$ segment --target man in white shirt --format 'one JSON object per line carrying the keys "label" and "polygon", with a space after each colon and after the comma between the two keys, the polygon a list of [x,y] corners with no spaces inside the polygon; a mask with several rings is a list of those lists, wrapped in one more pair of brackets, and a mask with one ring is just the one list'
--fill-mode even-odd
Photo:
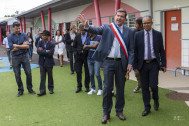
{"label": "man in white shirt", "polygon": [[8,39],[7,38],[10,33],[8,32],[6,32],[6,36],[3,40],[4,50],[4,54],[7,53],[8,58],[10,65],[10,69],[12,69],[12,56],[10,52],[8,41]]}

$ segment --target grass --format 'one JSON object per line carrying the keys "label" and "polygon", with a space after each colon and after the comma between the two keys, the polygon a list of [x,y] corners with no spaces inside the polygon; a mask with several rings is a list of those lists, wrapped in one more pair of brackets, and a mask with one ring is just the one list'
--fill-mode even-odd
{"label": "grass", "polygon": [[[16,97],[17,91],[17,87],[13,72],[6,72],[0,73],[1,84],[0,95],[0,109],[1,107],[0,116],[0,126],[100,126],[103,113],[102,112],[102,96],[93,95],[89,96],[84,91],[80,93],[76,94],[75,92],[76,86],[76,74],[72,75],[68,74],[70,73],[69,66],[65,66],[61,68],[59,67],[54,67],[53,72],[54,76],[55,94],[51,95],[47,92],[47,96],[38,97],[35,95],[28,94],[26,87],[25,80],[25,75],[22,70],[22,78],[24,85],[25,91],[23,96],[18,98]],[[160,104],[160,108],[157,112],[152,108],[150,115],[146,117],[142,117],[141,114],[144,108],[143,107],[142,96],[141,92],[135,94],[132,90],[136,87],[136,82],[131,80],[126,82],[125,91],[125,104],[124,113],[128,119],[125,121],[120,121],[115,115],[115,110],[114,105],[112,109],[110,122],[106,125],[111,126],[179,126],[189,126],[189,107],[182,101],[176,101],[166,98],[165,94],[172,92],[172,91],[167,90],[159,88]],[[36,69],[32,69],[33,89],[39,94],[40,73],[38,68]],[[113,98],[114,104],[115,106],[115,98]]]}

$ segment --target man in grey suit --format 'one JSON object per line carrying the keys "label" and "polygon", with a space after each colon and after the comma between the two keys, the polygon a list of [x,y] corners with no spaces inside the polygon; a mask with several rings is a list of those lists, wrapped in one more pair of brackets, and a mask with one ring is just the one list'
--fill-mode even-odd
{"label": "man in grey suit", "polygon": [[89,26],[86,19],[84,15],[79,15],[78,18],[85,27],[85,28],[88,32],[93,33],[100,35],[102,35],[102,38],[100,43],[96,51],[93,56],[94,59],[101,62],[104,61],[103,67],[104,79],[103,100],[103,110],[104,114],[102,119],[102,123],[105,124],[110,118],[110,114],[112,107],[112,91],[114,82],[113,81],[115,75],[116,95],[116,102],[115,107],[117,115],[120,120],[124,120],[126,119],[124,115],[123,114],[123,109],[125,104],[124,91],[125,84],[126,80],[125,75],[127,71],[131,72],[134,55],[134,46],[133,37],[131,29],[124,25],[123,25],[126,19],[127,13],[124,9],[120,9],[116,11],[116,12],[114,21],[117,28],[118,27],[119,28],[121,33],[126,41],[128,54],[128,58],[126,58],[126,57],[123,50],[120,45],[117,38],[111,28],[110,24],[104,24],[103,26],[99,27],[95,27]]}

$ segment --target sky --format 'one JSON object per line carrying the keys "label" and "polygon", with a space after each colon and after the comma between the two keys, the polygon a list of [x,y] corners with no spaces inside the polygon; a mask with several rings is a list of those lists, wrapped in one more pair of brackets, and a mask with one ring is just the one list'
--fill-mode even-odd
{"label": "sky", "polygon": [[16,11],[18,10],[20,12],[29,10],[36,7],[40,5],[48,2],[52,0],[0,0],[0,18],[2,18],[6,15],[10,15],[15,14]]}

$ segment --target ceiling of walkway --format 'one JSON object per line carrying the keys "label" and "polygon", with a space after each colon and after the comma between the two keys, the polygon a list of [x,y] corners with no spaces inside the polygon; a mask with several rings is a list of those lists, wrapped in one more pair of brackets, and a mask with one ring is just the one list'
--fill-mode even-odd
{"label": "ceiling of walkway", "polygon": [[43,13],[45,14],[43,15],[48,14],[48,9],[51,8],[51,11],[52,13],[57,12],[63,10],[69,9],[75,7],[87,4],[93,2],[93,0],[53,0],[49,2],[39,6],[27,11],[20,14],[15,17],[17,18],[21,18],[26,17],[24,18],[29,19],[40,16],[41,11],[45,12]]}

